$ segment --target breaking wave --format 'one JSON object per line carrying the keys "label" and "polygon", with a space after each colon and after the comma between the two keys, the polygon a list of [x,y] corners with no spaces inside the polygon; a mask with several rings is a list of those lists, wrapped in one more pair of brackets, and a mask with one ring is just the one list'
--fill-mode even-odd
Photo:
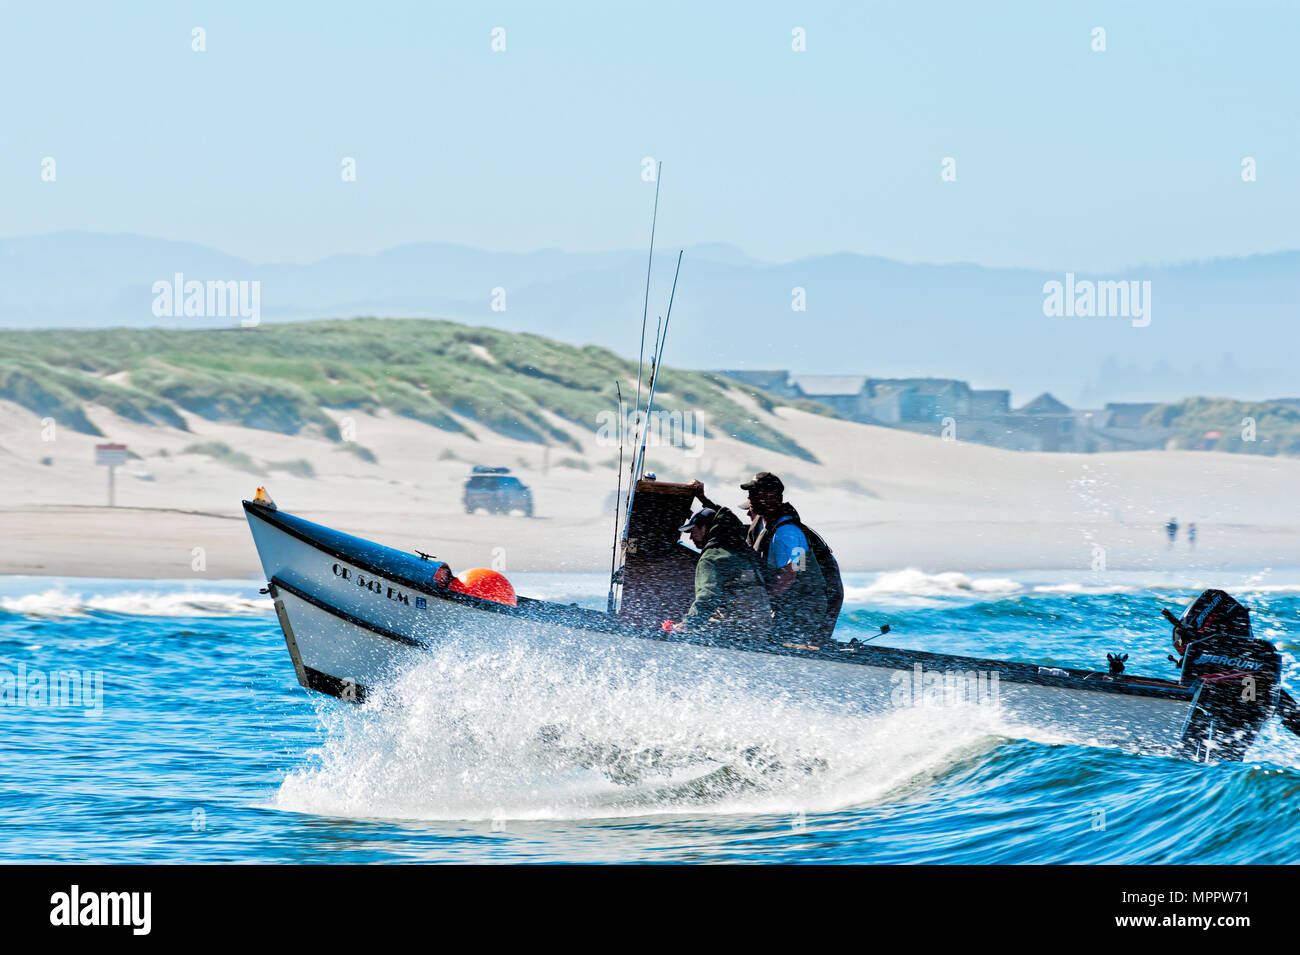
{"label": "breaking wave", "polygon": [[899,711],[872,717],[816,712],[780,693],[768,693],[737,682],[705,678],[693,686],[669,689],[643,670],[619,670],[615,661],[593,669],[562,669],[533,649],[494,654],[448,646],[386,687],[362,707],[326,702],[317,704],[327,738],[306,765],[287,776],[276,797],[277,808],[320,815],[439,820],[612,818],[679,813],[777,813],[824,812],[880,801],[930,783],[961,761],[991,748],[1001,737],[967,708]]}
{"label": "breaking wave", "polygon": [[272,613],[271,603],[266,599],[230,593],[187,591],[159,592],[133,592],[84,595],[56,588],[26,595],[0,597],[0,611],[31,617],[60,617],[79,616],[94,612],[151,617],[219,617]]}
{"label": "breaking wave", "polygon": [[913,568],[883,573],[866,586],[846,586],[845,604],[878,602],[882,600],[914,598],[983,597],[1015,594],[1024,591],[1024,585],[1008,578],[997,577],[981,578],[958,572],[929,573]]}
{"label": "breaking wave", "polygon": [[1077,595],[1092,594],[1113,594],[1133,592],[1141,588],[1134,586],[1111,584],[1063,583],[1065,584],[1046,584],[1036,585],[1031,589],[1036,593]]}

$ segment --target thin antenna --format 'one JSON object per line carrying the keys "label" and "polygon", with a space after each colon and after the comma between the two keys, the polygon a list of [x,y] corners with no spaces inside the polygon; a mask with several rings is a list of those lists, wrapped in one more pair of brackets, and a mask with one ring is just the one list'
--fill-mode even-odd
{"label": "thin antenna", "polygon": [[[657,319],[656,329],[652,348],[651,363],[651,379],[653,376],[653,371],[659,355],[661,347],[661,337],[663,325],[663,317],[661,314]],[[649,407],[647,404],[646,415],[639,421],[638,438],[647,426]]]}
{"label": "thin antenna", "polygon": [[[648,405],[646,414],[634,416],[635,432],[633,438],[634,453],[632,464],[636,463],[635,449],[638,445],[648,423]],[[661,334],[663,326],[663,316],[658,317],[654,341],[652,346],[651,365],[651,372],[652,378],[655,365],[657,361],[661,346]],[[633,486],[638,475],[634,467],[630,475],[631,486]]]}
{"label": "thin antenna", "polygon": [[637,387],[636,397],[634,405],[634,422],[639,411],[644,361],[644,343],[647,320],[643,315],[639,351]]}
{"label": "thin antenna", "polygon": [[[652,410],[658,375],[667,334],[683,252],[680,249],[671,292],[668,311],[662,323],[662,334],[655,335],[657,340],[649,387],[649,391],[644,421],[648,421]],[[622,539],[626,542],[629,530],[632,505],[635,496],[637,481],[643,468],[647,431],[644,425],[640,430],[639,447],[633,451],[633,473],[630,485]]]}
{"label": "thin antenna", "polygon": [[661,181],[662,161],[657,164],[656,177],[656,186],[652,217],[652,223],[643,308],[643,317],[640,343],[636,402],[634,406],[634,415],[639,412],[644,358],[644,346],[645,332],[648,319],[648,298],[650,286],[654,247],[654,242],[657,223],[657,208]]}
{"label": "thin antenna", "polygon": [[614,609],[615,597],[615,571],[619,538],[620,512],[622,501],[621,483],[624,451],[624,434],[626,422],[624,415],[624,406],[619,382],[616,378],[615,383],[619,409],[618,427],[619,435],[619,461],[617,471],[617,484],[614,515],[613,541],[611,551],[611,558],[610,581],[607,606],[607,611],[612,613]]}
{"label": "thin antenna", "polygon": [[[653,404],[659,370],[661,365],[662,353],[666,340],[668,327],[671,317],[671,311],[683,253],[684,250],[680,250],[674,277],[668,310],[662,326],[662,336],[659,340],[656,351],[655,359],[652,369],[646,415],[648,421]],[[647,433],[643,426],[638,456],[637,469],[637,475],[643,467]],[[634,494],[635,484],[631,490]]]}

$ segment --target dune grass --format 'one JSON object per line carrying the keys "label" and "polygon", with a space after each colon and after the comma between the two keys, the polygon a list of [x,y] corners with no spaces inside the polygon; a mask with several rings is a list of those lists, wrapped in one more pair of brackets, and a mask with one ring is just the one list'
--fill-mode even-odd
{"label": "dune grass", "polygon": [[[614,381],[635,379],[636,365],[603,348],[565,345],[537,335],[512,333],[437,320],[358,318],[211,330],[139,329],[0,331],[0,396],[85,433],[98,434],[85,412],[85,404],[101,404],[133,420],[185,429],[181,410],[211,420],[286,434],[310,433],[341,442],[338,428],[323,409],[387,410],[453,433],[466,433],[458,417],[520,441],[581,450],[615,406]],[[770,410],[774,398],[720,376],[665,368],[660,379],[661,408],[707,412],[710,427],[756,447],[815,461],[796,439],[759,419],[737,396],[745,395]]]}
{"label": "dune grass", "polygon": [[182,449],[182,454],[193,454],[206,456],[229,467],[255,474],[261,474],[264,470],[246,453],[233,450],[229,445],[219,441],[210,441],[191,444]]}
{"label": "dune grass", "polygon": [[[1198,397],[1156,407],[1146,416],[1145,423],[1173,429],[1170,445],[1184,449],[1201,449],[1269,455],[1300,455],[1300,406],[1280,402],[1244,402],[1231,399]],[[1216,433],[1219,437],[1207,437]]]}

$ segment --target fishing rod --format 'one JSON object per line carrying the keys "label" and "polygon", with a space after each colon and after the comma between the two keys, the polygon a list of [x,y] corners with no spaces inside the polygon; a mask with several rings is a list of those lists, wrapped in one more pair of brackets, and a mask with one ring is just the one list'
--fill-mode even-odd
{"label": "fishing rod", "polygon": [[[651,362],[651,377],[653,377],[653,371],[656,364],[661,346],[661,338],[663,327],[663,316],[659,315],[657,320],[652,349]],[[649,405],[648,403],[645,413],[637,419],[633,445],[635,449],[639,444],[641,436],[644,432],[649,420]],[[635,466],[635,454],[632,473],[635,478],[639,473]]]}
{"label": "fishing rod", "polygon": [[[632,420],[634,423],[639,412],[644,361],[644,346],[647,318],[643,315],[640,338],[638,367],[637,388],[634,406],[634,414]],[[622,439],[622,433],[628,422],[620,420],[620,442]]]}
{"label": "fishing rod", "polygon": [[[623,410],[623,390],[619,389],[619,480],[614,496],[614,546],[610,555],[610,596],[607,603],[608,612],[614,613],[614,586],[620,576],[616,572],[615,565],[619,551],[619,508],[623,503],[623,438],[629,424]],[[641,428],[636,422],[641,418],[641,380],[646,358],[646,315],[641,315],[641,344],[637,359],[637,401],[632,410],[633,427]],[[628,508],[632,507],[632,485],[637,482],[633,473],[628,473]],[[654,353],[659,351],[659,328],[655,326],[654,346],[650,356],[654,362]],[[654,223],[651,219],[650,232],[650,255],[654,256]],[[655,219],[659,213],[659,186],[655,184]],[[650,276],[646,273],[646,305],[649,305]],[[636,438],[632,445],[636,448]]]}
{"label": "fishing rod", "polygon": [[[637,409],[632,420],[634,452],[629,473],[629,508],[636,481],[640,472],[635,450],[640,444],[648,423],[650,406],[648,403],[644,415]],[[652,378],[661,347],[661,336],[663,329],[663,316],[658,316],[652,349]]]}
{"label": "fishing rod", "polygon": [[634,406],[634,418],[639,413],[644,360],[644,346],[645,334],[648,318],[648,303],[657,219],[657,209],[661,182],[662,160],[657,164],[656,179],[656,187],[652,215],[652,222],[643,307],[643,316],[639,349],[639,356],[636,400]]}
{"label": "fishing rod", "polygon": [[624,450],[624,407],[619,380],[615,381],[619,412],[618,422],[619,440],[619,460],[617,470],[617,480],[614,521],[609,590],[607,604],[607,611],[612,613],[614,609],[615,597],[615,572],[619,538],[620,510],[622,494],[621,485]]}
{"label": "fishing rod", "polygon": [[[656,186],[652,214],[652,221],[643,304],[643,315],[639,348],[637,388],[633,420],[639,420],[642,383],[644,372],[644,350],[645,334],[648,321],[648,305],[657,221],[657,210],[662,178],[662,160],[656,166]],[[611,557],[610,587],[608,601],[609,611],[613,612],[615,601],[615,587],[618,580],[618,572],[615,567],[617,560],[619,515],[618,501],[616,498],[614,552]],[[630,477],[630,489],[623,520],[625,540],[627,523],[630,518],[632,490],[635,486],[635,468]],[[621,497],[621,482],[624,418],[620,392],[620,439],[619,494]],[[658,331],[654,349],[658,349]]]}
{"label": "fishing rod", "polygon": [[[630,471],[629,504],[634,493],[635,484],[641,474],[641,467],[643,463],[636,450],[642,446],[647,435],[647,430],[653,399],[653,389],[651,389],[645,411],[636,422],[636,430],[633,436],[633,445],[634,451]],[[663,316],[658,316],[654,340],[652,350],[650,379],[653,384],[655,370],[657,366],[662,345]]]}
{"label": "fishing rod", "polygon": [[[652,213],[652,221],[643,306],[643,316],[639,352],[637,391],[634,407],[633,423],[639,431],[644,429],[644,420],[641,416],[640,406],[644,361],[644,346],[645,334],[648,321],[648,305],[657,221],[657,209],[662,177],[662,160],[657,164],[655,196]],[[630,506],[631,488],[635,487],[636,469],[634,465],[630,475],[629,508]],[[659,347],[659,331],[657,327],[654,346],[652,352],[652,360]],[[611,587],[614,579],[611,575]],[[635,453],[632,460],[635,464]]]}
{"label": "fishing rod", "polygon": [[[684,251],[680,249],[674,276],[667,313],[656,333],[656,337],[646,410],[641,423],[639,438],[639,446],[634,452],[632,473],[624,519],[622,541],[625,547],[630,533],[630,518],[638,479],[642,471],[648,434],[647,429],[657,387],[657,381],[662,362],[662,355],[666,340],[681,262]],[[611,573],[611,594],[616,573]]]}
{"label": "fishing rod", "polygon": [[[645,422],[648,423],[655,396],[663,349],[666,342],[668,328],[671,318],[671,311],[684,250],[680,250],[678,258],[667,312],[662,325],[662,336],[657,343],[655,358],[652,368],[645,418]],[[635,460],[634,475],[640,475],[644,462],[647,434],[646,424],[642,425],[640,437],[640,444]],[[629,493],[629,517],[632,498],[635,492],[635,477]],[[626,540],[627,532],[625,527],[624,538]]]}

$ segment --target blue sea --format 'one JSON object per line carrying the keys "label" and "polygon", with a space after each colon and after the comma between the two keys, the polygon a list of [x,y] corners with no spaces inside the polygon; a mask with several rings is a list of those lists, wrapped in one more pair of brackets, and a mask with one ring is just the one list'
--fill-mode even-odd
{"label": "blue sea", "polygon": [[[813,718],[733,686],[711,693],[664,695],[632,674],[605,686],[581,686],[540,656],[500,660],[436,654],[361,708],[300,689],[261,581],[138,581],[13,577],[0,580],[0,669],[34,686],[54,671],[78,673],[81,693],[73,704],[33,696],[0,709],[6,727],[0,742],[0,862],[182,863],[589,862],[1092,863],[1285,863],[1300,860],[1300,742],[1273,723],[1244,763],[1208,766],[1051,740],[1017,740],[935,709],[839,720]],[[1294,680],[1300,619],[1300,570],[1234,571],[1206,581],[1171,574],[1055,572],[936,574],[911,571],[851,575],[839,637],[869,636],[888,621],[895,646],[1104,669],[1107,651],[1127,651],[1130,671],[1171,676],[1169,628],[1159,618],[1160,607],[1180,607],[1206,585],[1226,588],[1251,607],[1257,632],[1277,642]],[[516,574],[519,593],[601,606],[603,577]]]}

